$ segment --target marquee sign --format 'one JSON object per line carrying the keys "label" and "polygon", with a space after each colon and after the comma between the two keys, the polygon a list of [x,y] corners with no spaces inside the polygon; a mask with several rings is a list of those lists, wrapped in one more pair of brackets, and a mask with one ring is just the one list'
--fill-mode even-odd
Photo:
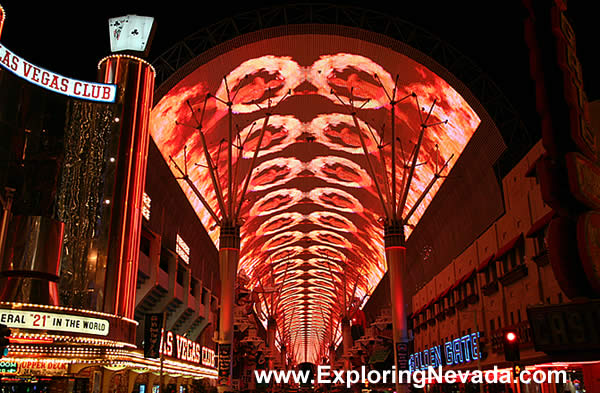
{"label": "marquee sign", "polygon": [[23,360],[17,360],[18,368],[17,374],[22,375],[31,375],[50,376],[67,375],[70,362],[68,360],[56,359],[25,359]]}
{"label": "marquee sign", "polygon": [[174,333],[171,331],[167,331],[164,335],[163,343],[161,343],[161,352],[166,356],[173,357],[180,360],[202,365],[208,367],[215,368],[215,361],[214,350],[203,346],[202,345],[187,338]]}
{"label": "marquee sign", "polygon": [[480,332],[475,332],[447,342],[443,345],[438,345],[417,353],[411,354],[409,358],[409,369],[411,372],[416,370],[425,369],[429,367],[438,368],[438,367],[464,364],[476,360],[480,357],[479,344]]}
{"label": "marquee sign", "polygon": [[75,315],[41,312],[37,311],[28,311],[8,309],[0,309],[0,323],[5,324],[10,328],[39,330],[56,331],[97,335],[104,336],[108,335],[110,326],[109,321],[103,319],[87,317]]}
{"label": "marquee sign", "polygon": [[9,71],[33,84],[57,93],[80,99],[102,102],[111,103],[115,102],[117,87],[113,84],[105,84],[93,82],[87,82],[65,77],[29,63],[24,59],[16,55],[0,44],[0,65]]}

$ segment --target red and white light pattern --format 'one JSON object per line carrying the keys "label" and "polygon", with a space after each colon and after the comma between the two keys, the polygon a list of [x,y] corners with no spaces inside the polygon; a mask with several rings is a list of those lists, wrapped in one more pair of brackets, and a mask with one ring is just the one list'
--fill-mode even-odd
{"label": "red and white light pattern", "polygon": [[[265,118],[265,108],[269,98],[277,103],[289,90],[293,93],[272,109],[252,179],[241,212],[243,220],[239,270],[245,271],[254,290],[268,285],[281,289],[275,305],[279,344],[283,342],[298,362],[318,362],[332,338],[338,342],[344,303],[364,301],[377,285],[386,270],[383,244],[382,211],[373,180],[368,174],[367,166],[356,128],[347,107],[341,105],[336,96],[348,100],[353,93],[355,106],[363,106],[358,112],[359,124],[380,183],[391,178],[380,169],[383,161],[389,170],[391,113],[388,99],[377,78],[390,93],[394,86],[395,75],[399,75],[397,98],[416,93],[419,105],[428,111],[435,98],[436,102],[429,123],[449,120],[447,124],[426,129],[419,157],[419,165],[408,196],[407,210],[413,205],[436,171],[453,154],[457,159],[479,125],[480,119],[470,106],[450,85],[428,69],[406,56],[387,48],[358,39],[305,33],[266,39],[231,50],[200,66],[174,86],[154,107],[151,118],[151,133],[166,160],[170,156],[182,164],[186,145],[190,178],[214,210],[219,211],[196,126],[198,113],[192,114],[186,100],[196,109],[202,108],[207,94],[211,93],[226,101],[225,75],[230,92],[237,91],[233,103],[236,143],[244,142],[242,151],[234,147],[234,190],[238,199],[244,175],[247,171]],[[228,134],[227,106],[215,98],[207,102],[202,126],[223,192],[227,193],[227,159],[225,138]],[[404,147],[404,162],[417,141],[421,120],[416,100],[411,97],[396,105],[396,131]],[[180,182],[181,186],[213,240],[217,243],[219,234],[217,225],[187,184]],[[416,224],[443,182],[439,180],[411,218],[410,224]],[[402,153],[398,148],[397,182],[401,184],[405,174]],[[272,295],[261,296],[260,314],[266,311]],[[373,134],[387,142],[381,158]]]}

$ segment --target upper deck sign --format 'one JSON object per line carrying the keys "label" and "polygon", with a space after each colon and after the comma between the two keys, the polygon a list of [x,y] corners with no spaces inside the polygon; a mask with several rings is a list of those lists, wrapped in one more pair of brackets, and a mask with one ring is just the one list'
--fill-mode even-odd
{"label": "upper deck sign", "polygon": [[29,63],[24,59],[16,55],[0,44],[0,66],[1,66],[29,82],[57,93],[81,99],[111,103],[115,101],[117,88],[116,85],[82,81],[65,77]]}

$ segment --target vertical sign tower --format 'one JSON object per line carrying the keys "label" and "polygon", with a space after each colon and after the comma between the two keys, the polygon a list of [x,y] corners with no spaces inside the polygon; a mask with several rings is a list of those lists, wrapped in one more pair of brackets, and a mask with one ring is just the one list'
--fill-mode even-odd
{"label": "vertical sign tower", "polygon": [[129,52],[110,55],[99,62],[99,80],[119,86],[116,101],[119,131],[114,140],[115,163],[114,170],[110,175],[114,176],[114,185],[112,195],[108,195],[104,203],[110,206],[111,214],[106,234],[107,244],[105,253],[107,277],[114,278],[106,281],[104,292],[104,311],[133,319],[135,304],[135,290],[136,286],[142,216],[142,201],[145,183],[149,137],[148,122],[153,99],[155,70],[149,63],[134,55],[145,55],[149,51],[148,39],[152,30],[152,18],[131,16],[110,19],[111,50]]}

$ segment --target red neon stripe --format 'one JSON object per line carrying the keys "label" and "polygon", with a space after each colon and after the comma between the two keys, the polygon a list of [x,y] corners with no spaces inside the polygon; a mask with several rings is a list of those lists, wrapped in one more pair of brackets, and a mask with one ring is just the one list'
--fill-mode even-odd
{"label": "red neon stripe", "polygon": [[391,247],[386,247],[385,250],[390,250],[397,249],[406,250],[406,247],[402,246],[389,246]]}

